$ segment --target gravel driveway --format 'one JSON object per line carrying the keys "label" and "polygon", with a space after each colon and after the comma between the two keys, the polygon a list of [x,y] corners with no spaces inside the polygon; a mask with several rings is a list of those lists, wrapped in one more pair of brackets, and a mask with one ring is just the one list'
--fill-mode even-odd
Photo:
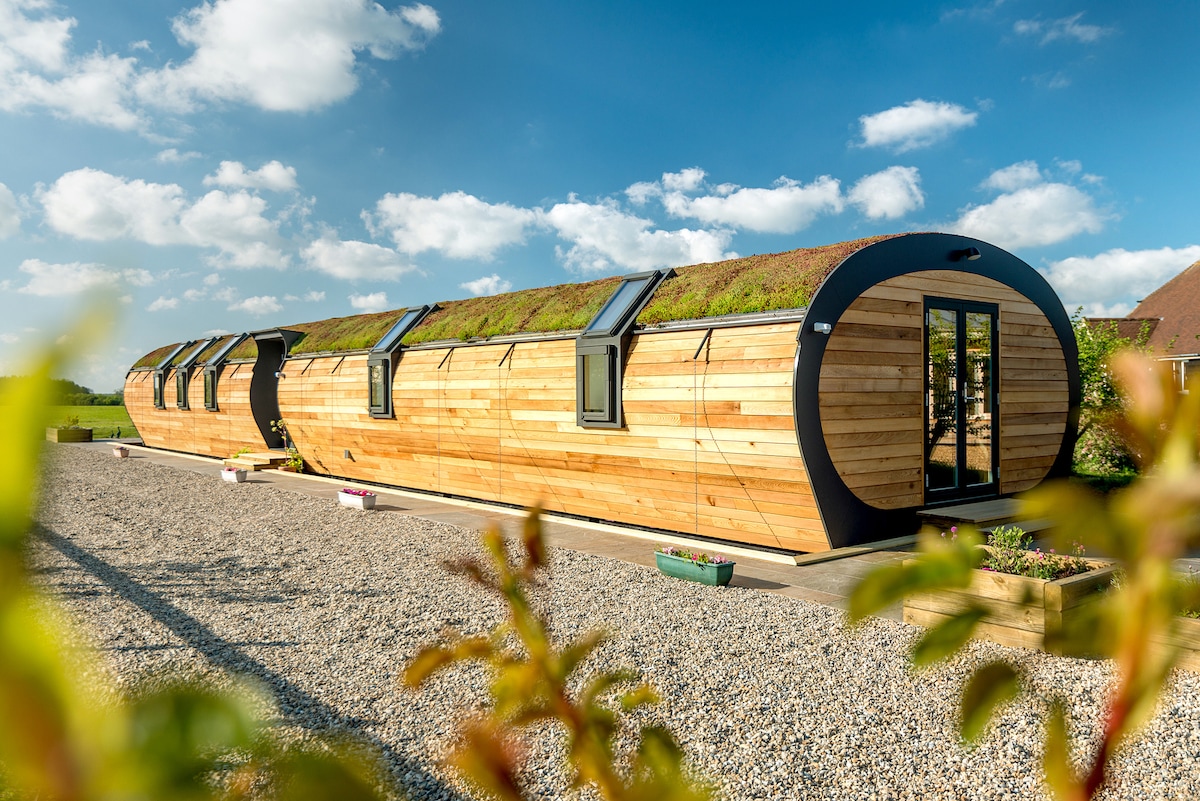
{"label": "gravel driveway", "polygon": [[[455,720],[486,703],[486,675],[480,667],[455,667],[415,693],[398,687],[406,661],[450,627],[467,634],[487,631],[500,620],[497,601],[441,566],[442,560],[479,552],[476,532],[389,511],[363,512],[273,486],[225,483],[219,478],[77,447],[56,446],[51,451],[33,563],[40,579],[74,613],[118,683],[165,665],[210,674],[230,671],[255,676],[274,693],[286,726],[302,729],[350,728],[381,745],[397,783],[413,799],[459,798],[460,788],[438,762],[453,737]],[[614,635],[594,660],[597,666],[638,668],[667,700],[637,720],[666,723],[679,737],[697,769],[718,782],[728,799],[1025,799],[1042,797],[1038,765],[1046,702],[1027,698],[1009,708],[980,747],[968,752],[957,743],[955,698],[971,664],[1002,654],[1021,665],[1041,698],[1061,693],[1072,699],[1076,740],[1097,737],[1097,705],[1110,678],[1108,666],[977,643],[947,667],[915,673],[904,656],[917,630],[899,623],[878,620],[858,632],[847,631],[842,612],[811,603],[743,588],[711,588],[663,577],[649,568],[558,548],[539,600],[561,638],[598,626]],[[1107,798],[1151,799],[1200,797],[1200,681],[1181,673],[1146,733],[1123,754]],[[536,798],[567,797],[559,740],[551,729],[532,735],[530,783]]]}

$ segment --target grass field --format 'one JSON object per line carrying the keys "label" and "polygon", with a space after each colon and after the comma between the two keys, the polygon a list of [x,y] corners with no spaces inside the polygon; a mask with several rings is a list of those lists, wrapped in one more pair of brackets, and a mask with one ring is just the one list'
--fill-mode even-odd
{"label": "grass field", "polygon": [[79,417],[79,425],[93,429],[93,437],[98,438],[114,437],[119,426],[121,437],[138,437],[137,432],[124,406],[53,406],[51,410],[50,421],[52,425],[64,424],[68,417]]}

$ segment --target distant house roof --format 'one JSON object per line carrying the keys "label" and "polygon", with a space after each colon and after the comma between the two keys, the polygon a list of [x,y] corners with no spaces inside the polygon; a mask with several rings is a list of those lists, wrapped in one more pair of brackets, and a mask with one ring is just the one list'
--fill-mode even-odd
{"label": "distant house roof", "polygon": [[1126,318],[1086,318],[1086,322],[1094,328],[1098,326],[1111,326],[1116,328],[1117,335],[1131,341],[1136,341],[1141,335],[1144,327],[1147,331],[1147,335],[1152,337],[1155,330],[1160,322],[1159,318],[1124,317]]}
{"label": "distant house roof", "polygon": [[1133,320],[1150,318],[1160,320],[1151,334],[1148,344],[1158,354],[1163,356],[1200,353],[1200,262],[1196,262],[1142,300],[1126,319]]}

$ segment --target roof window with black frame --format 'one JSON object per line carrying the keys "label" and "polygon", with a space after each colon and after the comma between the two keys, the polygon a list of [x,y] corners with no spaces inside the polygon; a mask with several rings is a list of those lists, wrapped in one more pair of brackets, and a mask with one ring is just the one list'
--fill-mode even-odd
{"label": "roof window with black frame", "polygon": [[247,338],[248,334],[244,333],[230,337],[207,361],[204,368],[203,378],[204,382],[204,402],[206,410],[214,412],[219,411],[217,400],[217,383],[224,364],[228,358],[230,353]]}
{"label": "roof window with black frame", "polygon": [[407,308],[398,320],[370,351],[368,355],[368,406],[371,417],[378,418],[393,418],[392,397],[392,382],[396,365],[399,360],[403,337],[423,320],[427,314],[436,309],[434,304]]}
{"label": "roof window with black frame", "polygon": [[188,392],[191,374],[191,369],[203,353],[216,341],[215,336],[204,341],[175,366],[176,398],[176,404],[179,409],[185,410],[189,409]]}
{"label": "roof window with black frame", "polygon": [[627,275],[576,340],[577,425],[590,428],[620,428],[624,427],[621,394],[624,361],[635,320],[662,281],[674,275],[674,270],[666,269]]}
{"label": "roof window with black frame", "polygon": [[153,374],[153,393],[154,407],[158,409],[166,409],[165,392],[166,376],[175,360],[182,352],[195,343],[195,341],[187,341],[177,346],[174,350],[155,367]]}

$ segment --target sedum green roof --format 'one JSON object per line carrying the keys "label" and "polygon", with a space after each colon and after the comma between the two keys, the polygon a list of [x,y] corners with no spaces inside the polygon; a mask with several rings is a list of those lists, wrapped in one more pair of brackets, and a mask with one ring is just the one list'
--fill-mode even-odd
{"label": "sedum green roof", "polygon": [[[829,245],[677,268],[675,276],[663,282],[636,321],[645,326],[725,315],[777,311],[805,308],[826,276],[848,256],[861,248],[898,235],[882,235]],[[621,275],[594,281],[529,289],[492,296],[443,302],[404,338],[405,346],[449,340],[461,341],[521,334],[569,333],[583,329],[621,282]],[[371,349],[405,311],[397,310],[281,326],[301,334],[289,352],[293,355]],[[145,355],[133,368],[154,367],[174,346],[165,346]],[[229,359],[253,359],[258,351],[252,338],[231,352]]]}

